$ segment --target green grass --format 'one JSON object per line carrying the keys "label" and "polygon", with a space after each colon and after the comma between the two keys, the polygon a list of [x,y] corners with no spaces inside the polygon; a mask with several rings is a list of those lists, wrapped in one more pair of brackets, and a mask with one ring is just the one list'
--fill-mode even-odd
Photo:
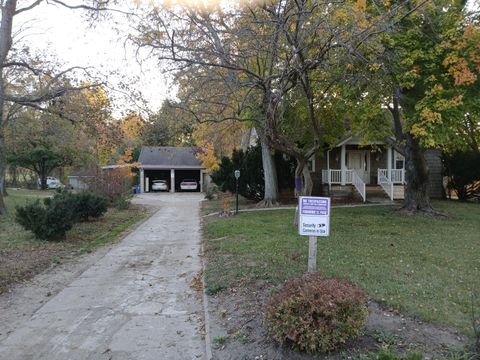
{"label": "green grass", "polygon": [[9,190],[9,194],[6,198],[7,208],[9,212],[7,216],[0,217],[0,294],[10,284],[23,281],[53,264],[61,263],[64,259],[84,253],[92,251],[98,247],[118,239],[122,233],[130,227],[144,219],[148,214],[147,210],[138,206],[131,206],[126,210],[119,210],[110,208],[104,216],[98,220],[75,224],[72,230],[68,232],[66,241],[58,242],[46,242],[35,239],[32,233],[26,231],[14,221],[15,206],[21,205],[46,196],[51,196],[52,192],[45,191]]}
{"label": "green grass", "polygon": [[[435,202],[436,207],[451,214],[451,219],[401,215],[390,207],[346,208],[332,209],[331,226],[331,236],[318,240],[318,270],[325,275],[349,278],[365,289],[372,299],[432,322],[451,325],[465,332],[470,332],[470,311],[472,290],[480,291],[480,206],[473,204],[464,204],[453,201]],[[206,280],[207,289],[235,286],[260,280],[276,285],[288,278],[304,273],[307,264],[308,238],[299,236],[293,225],[294,212],[289,210],[247,213],[227,218],[207,218],[204,227],[206,242],[205,246],[207,258]]]}

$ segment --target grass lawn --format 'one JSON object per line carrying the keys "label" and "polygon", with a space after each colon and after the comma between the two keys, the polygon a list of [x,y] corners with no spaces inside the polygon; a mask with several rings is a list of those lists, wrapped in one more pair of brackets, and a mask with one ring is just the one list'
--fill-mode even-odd
{"label": "grass lawn", "polygon": [[28,279],[33,275],[66,258],[94,250],[97,247],[117,239],[122,232],[143,219],[148,215],[148,210],[138,206],[132,206],[128,209],[121,211],[110,208],[103,218],[93,221],[75,224],[72,230],[67,233],[67,240],[63,242],[49,242],[36,240],[30,232],[26,231],[14,221],[15,206],[24,204],[42,197],[51,196],[54,192],[44,191],[18,190],[9,189],[9,195],[5,198],[9,214],[5,217],[0,217],[0,293],[6,289],[8,285]]}
{"label": "grass lawn", "polygon": [[[216,198],[211,200],[207,200],[203,201],[201,211],[202,215],[206,215],[212,213],[220,212],[224,210],[224,206],[231,211],[234,211],[236,206],[236,200],[235,195],[231,194],[230,195],[222,194],[222,198]],[[239,209],[243,209],[252,208],[256,206],[256,202],[247,199],[239,195]]]}
{"label": "grass lawn", "polygon": [[[332,209],[331,222],[331,237],[318,239],[318,271],[327,276],[336,276],[349,278],[365,289],[373,300],[435,323],[451,325],[465,332],[471,332],[471,296],[474,289],[480,294],[480,206],[476,204],[465,204],[452,201],[434,202],[435,207],[451,214],[451,218],[413,217],[396,213],[392,207],[344,208]],[[294,210],[279,210],[262,212],[244,213],[234,217],[205,219],[204,227],[207,262],[206,277],[207,289],[213,292],[222,288],[262,280],[275,285],[290,277],[302,274],[307,267],[308,237],[299,236],[293,224]]]}

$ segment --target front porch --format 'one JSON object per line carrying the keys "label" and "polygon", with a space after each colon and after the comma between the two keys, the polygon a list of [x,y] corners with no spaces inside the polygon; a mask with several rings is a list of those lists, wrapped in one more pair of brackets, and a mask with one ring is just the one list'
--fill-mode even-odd
{"label": "front porch", "polygon": [[404,159],[401,155],[394,151],[392,147],[383,143],[378,143],[367,146],[361,146],[359,139],[355,137],[351,137],[339,143],[335,148],[327,151],[326,158],[326,169],[322,169],[322,184],[327,185],[330,191],[333,185],[338,186],[345,186],[352,185],[365,202],[367,194],[367,185],[379,185],[391,200],[403,198],[403,193],[405,181]]}

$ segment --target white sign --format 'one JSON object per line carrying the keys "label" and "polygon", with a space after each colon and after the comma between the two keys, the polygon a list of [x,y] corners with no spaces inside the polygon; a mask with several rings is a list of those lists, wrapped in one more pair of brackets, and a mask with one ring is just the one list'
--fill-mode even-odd
{"label": "white sign", "polygon": [[299,234],[309,236],[329,236],[330,212],[330,198],[326,197],[299,197]]}

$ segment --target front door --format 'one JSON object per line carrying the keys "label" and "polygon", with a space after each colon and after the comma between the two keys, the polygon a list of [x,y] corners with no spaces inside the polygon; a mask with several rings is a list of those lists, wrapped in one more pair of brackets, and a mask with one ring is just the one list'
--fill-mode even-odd
{"label": "front door", "polygon": [[370,183],[369,162],[369,151],[347,151],[347,168],[350,170],[355,170],[357,173],[366,184]]}

